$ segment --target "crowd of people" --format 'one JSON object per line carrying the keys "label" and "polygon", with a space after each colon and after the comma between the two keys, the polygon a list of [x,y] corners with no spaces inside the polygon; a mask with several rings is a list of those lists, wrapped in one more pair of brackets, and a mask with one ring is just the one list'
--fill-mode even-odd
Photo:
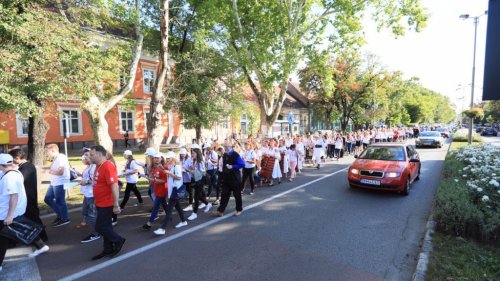
{"label": "crowd of people", "polygon": [[[266,139],[254,139],[251,135],[243,143],[227,138],[223,143],[207,140],[181,147],[177,153],[172,150],[164,154],[149,147],[142,159],[135,159],[132,150],[123,151],[124,166],[117,166],[113,156],[101,146],[83,149],[82,162],[85,168],[78,174],[80,190],[83,195],[82,210],[82,220],[77,224],[78,228],[88,227],[89,233],[80,243],[87,243],[103,238],[103,251],[92,258],[94,260],[119,254],[126,240],[112,229],[118,222],[118,216],[129,201],[130,193],[134,193],[137,199],[135,206],[144,205],[144,199],[137,186],[140,177],[148,180],[148,195],[153,205],[147,220],[141,227],[145,230],[150,230],[163,209],[165,215],[160,226],[153,232],[157,235],[164,235],[172,217],[173,207],[177,211],[179,221],[174,228],[180,228],[197,219],[200,212],[207,213],[215,206],[219,206],[213,215],[223,217],[231,194],[235,199],[235,215],[240,216],[243,210],[242,194],[254,195],[257,187],[272,186],[285,180],[294,181],[302,171],[305,163],[309,163],[319,170],[322,162],[361,153],[370,143],[383,142],[402,142],[419,133],[413,128],[379,128],[343,133],[332,131],[321,133]],[[37,169],[26,160],[26,154],[20,149],[13,149],[7,154],[0,154],[0,229],[23,215],[35,223],[42,225],[39,215],[37,199]],[[59,152],[57,144],[48,144],[46,148],[46,155],[51,161],[51,165],[42,171],[50,176],[50,183],[44,201],[54,212],[56,216],[50,226],[59,227],[70,223],[66,201],[64,184],[70,181],[71,168],[67,156]],[[35,249],[30,256],[34,257],[48,251],[49,247],[44,243],[49,239],[44,229],[33,243]],[[9,241],[0,234],[0,270]],[[121,203],[119,197],[123,179],[126,183]]]}

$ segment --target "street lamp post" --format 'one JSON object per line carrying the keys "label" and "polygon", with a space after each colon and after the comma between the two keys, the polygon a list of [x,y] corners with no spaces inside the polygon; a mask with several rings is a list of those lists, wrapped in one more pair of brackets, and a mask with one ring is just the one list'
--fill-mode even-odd
{"label": "street lamp post", "polygon": [[[474,93],[475,73],[476,51],[477,26],[479,22],[479,18],[482,16],[487,15],[487,11],[486,10],[483,14],[473,17],[472,18],[474,21],[474,27],[475,29],[474,34],[474,38],[473,59],[472,75],[471,92],[471,99],[470,108],[472,109],[474,105]],[[471,117],[469,121],[468,142],[469,145],[472,144],[472,136],[473,118]],[[462,14],[464,15],[460,15],[460,18],[465,20],[471,18],[470,16],[469,14]]]}

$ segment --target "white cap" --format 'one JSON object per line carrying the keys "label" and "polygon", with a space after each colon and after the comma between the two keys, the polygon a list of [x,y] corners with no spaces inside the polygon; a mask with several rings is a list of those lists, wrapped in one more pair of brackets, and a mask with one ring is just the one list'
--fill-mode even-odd
{"label": "white cap", "polygon": [[123,154],[123,155],[128,156],[132,156],[133,155],[131,150],[125,150]]}
{"label": "white cap", "polygon": [[175,158],[176,156],[174,152],[172,151],[168,151],[165,156],[166,159],[171,158]]}
{"label": "white cap", "polygon": [[152,155],[151,156],[156,158],[160,158],[164,155],[162,153],[158,151],[159,152],[156,152]]}
{"label": "white cap", "polygon": [[156,152],[154,148],[153,147],[149,147],[149,149],[148,147],[145,153],[145,155],[149,156],[153,156]]}
{"label": "white cap", "polygon": [[201,150],[201,148],[198,144],[194,143],[195,144],[192,144],[190,148],[192,149],[196,149],[196,148]]}
{"label": "white cap", "polygon": [[179,153],[179,154],[183,154],[186,155],[187,154],[187,150],[185,148],[181,148],[180,152]]}
{"label": "white cap", "polygon": [[13,157],[9,154],[0,154],[0,165],[8,165],[13,164]]}

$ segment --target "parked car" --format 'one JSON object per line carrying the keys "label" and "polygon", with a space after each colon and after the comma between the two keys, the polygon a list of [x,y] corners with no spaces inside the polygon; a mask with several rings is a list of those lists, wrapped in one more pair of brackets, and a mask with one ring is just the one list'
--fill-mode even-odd
{"label": "parked car", "polygon": [[489,127],[491,128],[484,128],[482,132],[481,133],[482,136],[486,136],[490,135],[492,136],[496,136],[498,135],[498,131],[494,128]]}
{"label": "parked car", "polygon": [[438,147],[436,148],[441,148],[444,144],[444,140],[440,132],[436,131],[423,131],[415,141],[416,147],[431,146]]}
{"label": "parked car", "polygon": [[480,133],[486,128],[484,127],[480,126],[475,128],[476,133]]}
{"label": "parked car", "polygon": [[438,128],[437,131],[440,132],[442,137],[445,138],[449,138],[450,136],[450,132],[447,128],[441,127],[443,128]]}
{"label": "parked car", "polygon": [[349,168],[348,173],[348,180],[351,187],[356,187],[379,190],[394,191],[398,192],[404,195],[408,195],[411,189],[411,185],[414,181],[419,180],[421,167],[419,155],[413,145],[398,143],[378,143],[370,145],[360,154]]}

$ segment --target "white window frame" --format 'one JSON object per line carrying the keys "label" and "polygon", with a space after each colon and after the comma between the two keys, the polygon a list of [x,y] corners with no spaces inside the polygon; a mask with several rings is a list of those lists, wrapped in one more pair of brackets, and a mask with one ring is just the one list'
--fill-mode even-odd
{"label": "white window frame", "polygon": [[132,130],[128,129],[129,134],[131,133],[135,133],[136,129],[136,122],[135,111],[129,111],[119,110],[119,125],[120,133],[124,134],[126,132],[122,127],[122,121],[124,120],[122,117],[122,113],[131,113],[132,117]]}
{"label": "white window frame", "polygon": [[[17,112],[16,115],[16,129],[17,137],[22,138],[28,137],[28,133],[25,134],[23,132],[23,125],[25,121],[27,127],[30,125],[28,123],[28,118],[25,118],[21,117]],[[28,132],[28,128],[27,129],[27,133]]]}
{"label": "white window frame", "polygon": [[78,127],[78,132],[76,133],[70,132],[68,137],[73,136],[82,136],[83,134],[82,117],[81,110],[74,108],[60,108],[59,111],[59,118],[60,132],[60,136],[64,136],[64,131],[63,133],[64,127],[63,122],[65,122],[64,111],[76,111],[77,113]]}
{"label": "white window frame", "polygon": [[150,114],[150,110],[149,108],[147,109],[143,109],[143,113],[144,123],[145,132],[148,132],[148,126],[147,121],[148,123],[147,115]]}
{"label": "white window frame", "polygon": [[[156,70],[152,68],[148,67],[144,67],[144,65],[143,64],[142,75],[142,79],[143,89],[144,93],[148,94],[152,94],[152,92],[154,85],[156,77]],[[145,75],[144,75],[146,71],[151,72],[152,72],[153,75],[151,83],[149,90],[150,91],[146,90]]]}

